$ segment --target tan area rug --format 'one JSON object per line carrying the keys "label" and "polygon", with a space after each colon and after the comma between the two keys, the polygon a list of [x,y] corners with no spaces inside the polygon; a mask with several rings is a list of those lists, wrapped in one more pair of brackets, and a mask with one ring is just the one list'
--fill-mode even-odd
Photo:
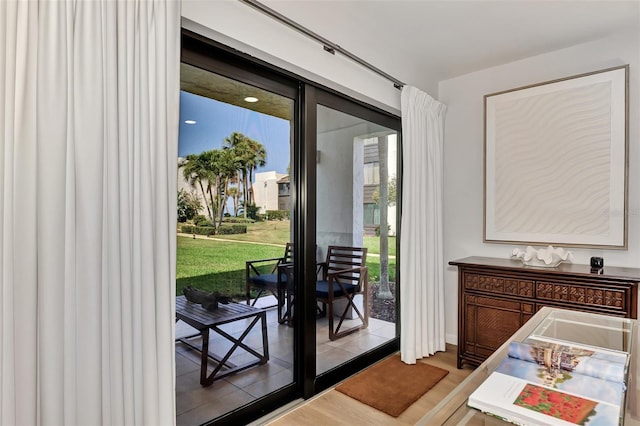
{"label": "tan area rug", "polygon": [[353,398],[394,417],[398,416],[449,373],[449,371],[417,361],[415,365],[404,364],[401,360],[399,354],[394,356],[379,363],[348,379],[335,389]]}

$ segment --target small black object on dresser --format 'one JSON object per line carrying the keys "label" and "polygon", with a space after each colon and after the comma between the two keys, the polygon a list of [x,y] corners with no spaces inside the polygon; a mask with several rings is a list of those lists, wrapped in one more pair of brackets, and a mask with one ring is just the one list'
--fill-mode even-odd
{"label": "small black object on dresser", "polygon": [[591,257],[590,261],[590,265],[592,269],[602,269],[604,266],[604,261],[602,257]]}

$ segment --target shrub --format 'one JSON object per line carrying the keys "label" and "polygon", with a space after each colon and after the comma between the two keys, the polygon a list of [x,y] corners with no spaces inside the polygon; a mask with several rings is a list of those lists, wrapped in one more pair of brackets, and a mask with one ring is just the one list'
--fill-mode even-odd
{"label": "shrub", "polygon": [[229,223],[242,223],[246,224],[249,223],[253,223],[256,221],[254,220],[249,218],[237,217],[225,217],[224,221],[222,222]]}
{"label": "shrub", "polygon": [[[247,203],[246,208],[247,217],[252,219],[258,221],[260,220],[258,216],[259,207],[258,207],[254,204],[248,204]],[[244,211],[245,205],[243,204],[239,210],[239,212],[243,213]]]}
{"label": "shrub", "polygon": [[199,210],[202,206],[197,196],[193,193],[188,192],[180,188],[177,195],[177,216],[178,222],[183,223],[194,218]]}
{"label": "shrub", "polygon": [[217,229],[219,235],[239,234],[246,233],[247,231],[247,226],[243,224],[236,224],[228,225],[224,224],[220,226],[219,225],[218,230]]}
{"label": "shrub", "polygon": [[215,234],[215,228],[211,226],[198,226],[188,225],[184,225],[180,228],[182,233],[202,235],[210,236]]}
{"label": "shrub", "polygon": [[[380,226],[377,226],[375,229],[375,233],[379,238],[380,234]],[[387,229],[390,230],[391,228],[391,226],[389,225],[387,225]]]}
{"label": "shrub", "polygon": [[266,215],[269,221],[270,220],[288,220],[290,217],[290,211],[288,210],[267,210],[267,214]]}
{"label": "shrub", "polygon": [[194,217],[193,221],[196,226],[212,226],[211,222],[210,221],[206,216],[202,215],[198,215]]}

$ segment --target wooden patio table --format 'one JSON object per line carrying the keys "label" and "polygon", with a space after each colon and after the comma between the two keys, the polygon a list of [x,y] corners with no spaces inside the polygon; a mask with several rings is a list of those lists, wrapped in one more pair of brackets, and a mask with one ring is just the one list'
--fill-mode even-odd
{"label": "wooden patio table", "polygon": [[[185,296],[177,296],[176,301],[176,321],[181,320],[198,330],[202,338],[202,347],[198,348],[185,340],[199,334],[176,339],[201,352],[201,364],[200,385],[209,386],[215,381],[228,375],[248,368],[257,365],[265,364],[269,359],[268,343],[266,319],[266,312],[262,309],[238,303],[220,304],[218,308],[210,311],[205,309],[199,304],[193,303],[186,300]],[[209,329],[233,343],[231,347],[221,359],[209,354]],[[263,350],[261,354],[243,342],[259,321],[261,322]],[[237,338],[221,329],[220,326],[226,324],[247,319],[251,319],[245,330]],[[239,347],[253,355],[256,359],[240,365],[230,364],[229,359]],[[211,373],[207,375],[209,357],[218,363]],[[223,367],[227,367],[225,371],[221,371]]]}

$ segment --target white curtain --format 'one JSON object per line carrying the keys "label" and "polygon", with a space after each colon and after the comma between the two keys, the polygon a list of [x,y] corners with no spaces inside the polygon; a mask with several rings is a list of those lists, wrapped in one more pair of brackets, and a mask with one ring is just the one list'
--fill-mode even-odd
{"label": "white curtain", "polygon": [[443,234],[443,131],[446,106],[414,87],[404,86],[401,96],[403,160],[402,208],[401,228],[402,232],[400,274],[402,278],[401,305],[401,360],[412,365],[416,360],[445,350]]}
{"label": "white curtain", "polygon": [[175,424],[173,324],[174,320],[177,129],[179,114],[180,11],[179,0],[79,0],[39,1],[6,0],[0,1],[0,296],[0,424],[5,425],[94,425]]}

